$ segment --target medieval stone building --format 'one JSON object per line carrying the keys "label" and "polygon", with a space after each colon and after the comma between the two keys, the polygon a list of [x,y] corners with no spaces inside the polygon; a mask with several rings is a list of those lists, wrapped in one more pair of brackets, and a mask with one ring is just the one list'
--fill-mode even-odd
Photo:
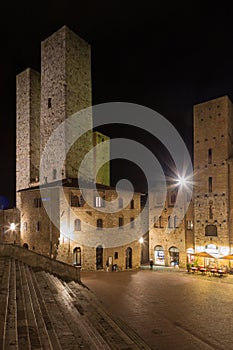
{"label": "medieval stone building", "polygon": [[[110,170],[109,165],[110,153],[108,137],[98,132],[93,132],[91,111],[85,118],[84,124],[79,126],[87,131],[72,146],[67,152],[66,146],[69,141],[69,135],[64,127],[59,135],[58,147],[51,150],[46,164],[50,170],[44,179],[40,172],[40,162],[47,143],[54,131],[69,117],[92,104],[91,77],[91,58],[90,47],[87,43],[65,26],[41,43],[41,74],[29,68],[17,76],[17,149],[16,172],[17,206],[20,211],[20,220],[21,224],[20,233],[21,243],[24,247],[70,264],[82,265],[83,269],[101,269],[106,268],[106,260],[111,264],[117,264],[120,269],[139,267],[141,258],[140,251],[140,244],[138,239],[127,240],[120,239],[124,228],[124,234],[131,236],[135,229],[135,222],[141,210],[140,194],[136,193],[128,204],[118,197],[115,189],[110,187]],[[96,147],[84,175],[86,188],[80,189],[77,179],[79,166],[86,153],[102,142],[108,145],[101,151]],[[118,212],[108,214],[103,210],[104,204],[113,200],[118,200]],[[97,190],[89,187],[93,180],[92,175],[103,160],[104,164],[97,173],[95,180],[97,184]],[[57,168],[57,157],[63,157],[65,153],[65,160],[61,172]],[[106,243],[102,233],[110,228],[115,229],[113,233],[105,233],[112,240]],[[92,203],[87,203],[83,197],[83,192],[87,191]],[[125,230],[128,226],[128,234]]]}

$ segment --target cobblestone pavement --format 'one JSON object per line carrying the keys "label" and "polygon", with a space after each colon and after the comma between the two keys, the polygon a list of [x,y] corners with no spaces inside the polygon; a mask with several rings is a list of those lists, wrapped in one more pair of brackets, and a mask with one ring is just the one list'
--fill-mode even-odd
{"label": "cobblestone pavement", "polygon": [[232,315],[233,303],[233,276],[225,276],[221,278],[212,276],[192,275],[183,270],[176,270],[166,269],[151,271],[147,270],[120,272],[106,272],[102,271],[92,272],[82,272],[82,282],[92,290],[111,314],[120,319],[135,330],[153,349],[181,349],[194,350],[221,349],[228,350],[233,349],[233,319]]}

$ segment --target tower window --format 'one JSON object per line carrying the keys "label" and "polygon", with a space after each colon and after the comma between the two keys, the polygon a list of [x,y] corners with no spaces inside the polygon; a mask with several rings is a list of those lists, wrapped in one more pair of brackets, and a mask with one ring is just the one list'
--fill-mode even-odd
{"label": "tower window", "polygon": [[101,219],[97,219],[97,229],[100,230],[103,228],[103,220]]}
{"label": "tower window", "polygon": [[118,220],[119,229],[120,228],[122,228],[124,224],[124,220],[123,217],[119,217]]}
{"label": "tower window", "polygon": [[96,208],[101,208],[103,206],[103,202],[101,197],[100,196],[96,196],[94,200],[94,204]]}
{"label": "tower window", "polygon": [[135,224],[134,217],[131,217],[130,220],[130,228],[134,228],[135,226]]}
{"label": "tower window", "polygon": [[212,164],[212,150],[211,147],[208,151],[208,164]]}
{"label": "tower window", "polygon": [[209,192],[212,192],[212,177],[209,177],[208,180],[208,188]]}
{"label": "tower window", "polygon": [[51,98],[48,98],[48,108],[51,108],[52,106]]}
{"label": "tower window", "polygon": [[163,217],[159,216],[159,228],[160,228],[164,227],[162,225],[162,218]]}
{"label": "tower window", "polygon": [[36,224],[36,231],[40,231],[40,223],[39,220]]}
{"label": "tower window", "polygon": [[41,207],[42,204],[41,201],[42,203],[41,199],[42,198],[34,198],[34,207],[37,208]]}
{"label": "tower window", "polygon": [[168,228],[172,228],[172,220],[170,216],[168,218]]}
{"label": "tower window", "polygon": [[130,203],[130,209],[134,209],[134,200],[132,199]]}

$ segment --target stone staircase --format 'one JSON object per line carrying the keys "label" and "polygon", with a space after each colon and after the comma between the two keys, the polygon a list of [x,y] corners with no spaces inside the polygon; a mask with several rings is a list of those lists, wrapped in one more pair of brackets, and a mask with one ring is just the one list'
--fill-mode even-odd
{"label": "stone staircase", "polygon": [[12,257],[0,257],[0,350],[37,350],[41,349],[52,350],[99,349],[118,349],[125,350],[150,349],[137,334],[132,331],[128,326],[119,320],[113,320],[96,298],[93,293],[84,286],[75,282],[66,282],[47,272],[30,267],[24,263]]}

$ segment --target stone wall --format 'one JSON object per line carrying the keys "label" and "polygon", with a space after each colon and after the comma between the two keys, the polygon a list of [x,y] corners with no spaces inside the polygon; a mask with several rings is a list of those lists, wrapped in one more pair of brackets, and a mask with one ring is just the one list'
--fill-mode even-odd
{"label": "stone wall", "polygon": [[0,244],[0,256],[9,256],[14,257],[28,265],[37,269],[42,269],[58,276],[63,279],[68,280],[73,280],[79,283],[80,279],[80,269],[49,258],[45,256],[39,254],[28,250],[19,246],[15,246],[3,244]]}

